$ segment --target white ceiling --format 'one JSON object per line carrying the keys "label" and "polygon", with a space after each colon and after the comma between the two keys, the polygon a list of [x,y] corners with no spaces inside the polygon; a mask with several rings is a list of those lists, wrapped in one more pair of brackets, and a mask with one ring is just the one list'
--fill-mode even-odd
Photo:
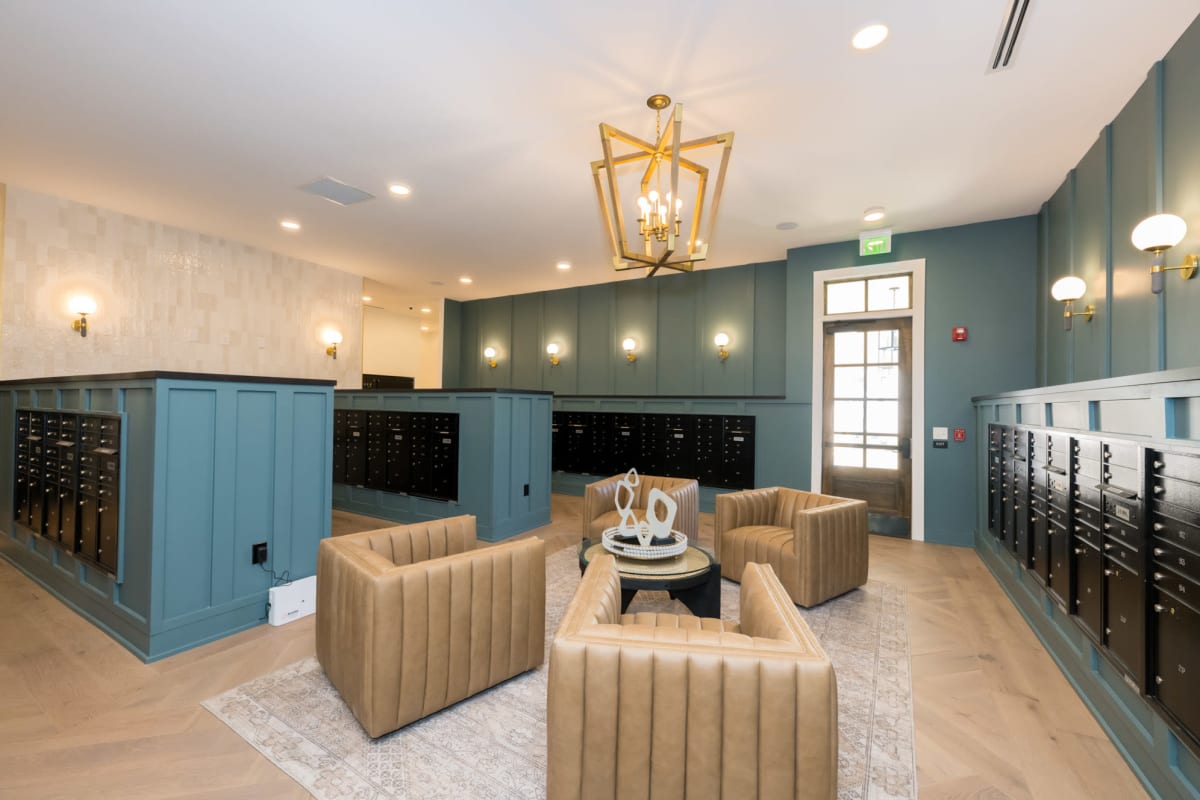
{"label": "white ceiling", "polygon": [[[788,247],[854,238],[867,206],[884,205],[897,232],[1034,213],[1200,10],[1200,0],[1033,0],[1012,69],[991,75],[984,69],[1009,0],[717,2],[713,0],[582,3],[548,0],[502,3],[275,0],[174,0],[158,3],[81,0],[4,0],[0,5],[0,181],[235,239],[367,276],[419,297],[476,298],[613,280],[588,164],[599,155],[599,121],[649,136],[654,121],[643,100],[659,90],[686,104],[685,137],[735,130],[736,139],[709,267],[782,259]],[[343,209],[295,189],[325,174],[380,195],[376,200]],[[848,43],[855,30],[873,20],[888,23],[892,36],[877,50],[857,53]],[[407,200],[386,197],[389,181],[403,181],[414,190]],[[288,235],[277,226],[283,216],[301,220],[303,232]],[[564,275],[553,266],[563,258],[575,266]],[[476,278],[469,288],[456,283],[462,273]]]}

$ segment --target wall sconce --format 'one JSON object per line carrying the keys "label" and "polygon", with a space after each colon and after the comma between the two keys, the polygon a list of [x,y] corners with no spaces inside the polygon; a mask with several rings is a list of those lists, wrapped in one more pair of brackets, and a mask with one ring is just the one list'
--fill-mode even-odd
{"label": "wall sconce", "polygon": [[1153,253],[1155,257],[1151,269],[1151,291],[1157,295],[1163,291],[1165,283],[1165,270],[1180,270],[1183,280],[1193,278],[1199,260],[1195,254],[1188,254],[1180,266],[1165,266],[1165,251],[1178,244],[1186,236],[1187,226],[1184,220],[1174,214],[1158,214],[1144,219],[1132,230],[1131,241],[1140,250]]}
{"label": "wall sconce", "polygon": [[1064,303],[1064,330],[1072,330],[1072,317],[1081,316],[1090,323],[1094,315],[1095,307],[1089,303],[1082,312],[1073,312],[1072,307],[1073,302],[1082,298],[1086,289],[1086,284],[1082,279],[1072,276],[1067,276],[1059,279],[1052,285],[1051,290],[1052,297],[1056,300]]}
{"label": "wall sconce", "polygon": [[484,349],[484,356],[487,360],[490,368],[494,368],[498,365],[496,359],[497,351],[492,347],[488,347]]}
{"label": "wall sconce", "polygon": [[86,296],[76,296],[71,299],[69,303],[69,309],[72,314],[77,314],[80,318],[72,322],[72,329],[77,332],[83,337],[86,338],[88,330],[87,321],[87,315],[96,312],[96,304],[93,298]]}
{"label": "wall sconce", "polygon": [[326,354],[335,360],[337,359],[337,345],[343,341],[343,336],[338,330],[329,329],[323,333],[324,342],[326,343]]}
{"label": "wall sconce", "polygon": [[631,338],[625,338],[622,342],[622,348],[626,355],[626,359],[631,363],[636,362],[636,355],[635,351],[637,344],[635,339]]}
{"label": "wall sconce", "polygon": [[718,348],[718,356],[719,360],[724,361],[727,359],[729,354],[727,348],[730,340],[728,334],[719,331],[714,338],[714,343]]}
{"label": "wall sconce", "polygon": [[559,350],[559,345],[556,343],[551,343],[546,346],[546,351],[549,356],[549,359],[552,366],[557,366],[560,360],[558,356]]}

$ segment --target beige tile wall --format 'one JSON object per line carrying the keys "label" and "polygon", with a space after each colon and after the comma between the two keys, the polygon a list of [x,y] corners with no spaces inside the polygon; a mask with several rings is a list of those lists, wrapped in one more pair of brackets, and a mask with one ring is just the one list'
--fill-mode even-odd
{"label": "beige tile wall", "polygon": [[[3,226],[3,261],[0,276],[0,379],[147,370],[154,369],[263,376],[337,379],[339,388],[361,387],[362,277],[229,241],[34,192],[8,186]],[[98,303],[85,340],[71,329],[70,298],[77,294],[90,294]],[[327,356],[320,336],[325,328],[339,329],[344,336],[336,361]]]}

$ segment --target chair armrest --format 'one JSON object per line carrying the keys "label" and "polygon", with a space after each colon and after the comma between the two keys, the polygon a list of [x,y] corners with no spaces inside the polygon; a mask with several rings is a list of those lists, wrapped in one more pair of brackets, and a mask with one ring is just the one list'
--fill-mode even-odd
{"label": "chair armrest", "polygon": [[789,595],[769,564],[748,563],[743,573],[740,588],[740,628],[744,635],[789,642],[800,646],[807,652],[825,656],[824,652],[815,636],[799,614]]}
{"label": "chair armrest", "polygon": [[720,494],[715,499],[714,542],[715,553],[719,562],[721,555],[721,544],[722,534],[726,531],[751,525],[773,525],[775,505],[778,487],[765,488]]}
{"label": "chair armrest", "polygon": [[330,676],[373,738],[407,724],[543,662],[545,647],[545,562],[543,541],[532,538],[400,566],[364,577],[365,587],[348,599],[356,608],[337,608],[343,597],[333,600],[338,645],[350,649],[345,658],[362,660],[360,682],[343,685]]}
{"label": "chair armrest", "polygon": [[619,624],[621,617],[621,600],[620,577],[614,556],[605,553],[592,558],[564,614],[556,633],[556,637],[575,632],[587,624]]}
{"label": "chair armrest", "polygon": [[797,509],[792,515],[791,526],[795,532],[793,543],[796,554],[802,558],[818,556],[820,548],[842,541],[849,537],[861,536],[863,547],[867,545],[867,502],[860,500],[847,499],[841,502],[804,509]]}
{"label": "chair armrest", "polygon": [[337,538],[355,543],[375,551],[390,559],[393,564],[398,565],[417,563],[474,549],[476,542],[476,519],[472,514],[380,529]]}
{"label": "chair armrest", "polygon": [[625,475],[618,475],[586,485],[582,511],[582,538],[589,538],[589,526],[592,521],[602,514],[616,509],[615,500],[619,482]]}

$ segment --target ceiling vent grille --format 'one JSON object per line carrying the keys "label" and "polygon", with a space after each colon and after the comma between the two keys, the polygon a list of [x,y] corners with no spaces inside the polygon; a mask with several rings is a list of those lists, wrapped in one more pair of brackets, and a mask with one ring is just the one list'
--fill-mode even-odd
{"label": "ceiling vent grille", "polygon": [[1030,2],[1030,0],[1012,0],[1001,26],[1000,33],[989,63],[989,71],[997,71],[1009,67],[1020,35]]}
{"label": "ceiling vent grille", "polygon": [[374,195],[327,176],[300,187],[302,191],[321,197],[340,206],[346,206],[373,199]]}

